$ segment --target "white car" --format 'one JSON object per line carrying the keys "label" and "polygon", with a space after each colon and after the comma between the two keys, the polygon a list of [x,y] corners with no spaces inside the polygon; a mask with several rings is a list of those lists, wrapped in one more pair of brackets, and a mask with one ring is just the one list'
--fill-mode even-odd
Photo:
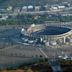
{"label": "white car", "polygon": [[27,40],[29,39],[24,39],[25,42],[29,41]]}
{"label": "white car", "polygon": [[22,43],[25,45],[30,45],[27,43]]}
{"label": "white car", "polygon": [[35,42],[32,40],[28,40],[28,44],[29,43],[31,44]]}
{"label": "white car", "polygon": [[62,58],[64,56],[59,56],[57,57]]}

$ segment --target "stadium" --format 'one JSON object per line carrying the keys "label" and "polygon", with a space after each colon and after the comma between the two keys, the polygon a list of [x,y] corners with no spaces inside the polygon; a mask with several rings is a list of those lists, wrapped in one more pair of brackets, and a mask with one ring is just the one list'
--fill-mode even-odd
{"label": "stadium", "polygon": [[34,25],[34,24],[30,26],[27,30],[27,34],[24,32],[21,34],[26,34],[26,35],[32,38],[38,38],[39,39],[48,45],[57,45],[58,44],[59,45],[64,44],[68,42],[71,42],[72,41],[71,37],[72,33],[72,30],[70,28],[64,27],[53,26],[41,25]]}

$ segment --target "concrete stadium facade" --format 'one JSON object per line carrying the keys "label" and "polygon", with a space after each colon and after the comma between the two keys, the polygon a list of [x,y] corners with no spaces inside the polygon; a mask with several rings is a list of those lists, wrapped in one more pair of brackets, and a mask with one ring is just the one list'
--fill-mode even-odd
{"label": "concrete stadium facade", "polygon": [[[63,44],[69,42],[71,42],[72,38],[72,30],[69,31],[62,34],[56,35],[34,35],[30,34],[29,36],[31,37],[38,38],[42,38],[44,42],[46,42],[47,44],[47,42],[51,43],[52,42],[56,42],[56,44],[60,44],[59,43]],[[40,27],[39,26],[39,28],[40,28]],[[41,28],[42,28],[42,27],[41,26]],[[34,29],[35,29],[35,28],[34,27]]]}

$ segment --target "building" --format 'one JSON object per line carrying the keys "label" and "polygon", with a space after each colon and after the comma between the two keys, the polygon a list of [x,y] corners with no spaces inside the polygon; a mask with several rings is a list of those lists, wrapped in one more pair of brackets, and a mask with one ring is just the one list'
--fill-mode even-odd
{"label": "building", "polygon": [[34,9],[35,8],[31,5],[30,4],[27,8],[28,11],[33,11]]}
{"label": "building", "polygon": [[40,10],[40,6],[35,6],[35,11],[39,11]]}
{"label": "building", "polygon": [[34,25],[34,24],[30,26],[27,30],[28,34],[29,32],[29,37],[38,38],[39,40],[39,38],[43,40],[44,44],[45,42],[47,46],[47,44],[50,45],[54,45],[54,46],[58,44],[59,45],[65,44],[66,42],[72,42],[72,38],[70,37],[71,38],[67,41],[68,37],[71,36],[72,34],[72,30],[68,28],[62,27],[51,26],[41,25]]}
{"label": "building", "polygon": [[23,6],[21,12],[24,13],[22,12],[27,12],[27,6]]}

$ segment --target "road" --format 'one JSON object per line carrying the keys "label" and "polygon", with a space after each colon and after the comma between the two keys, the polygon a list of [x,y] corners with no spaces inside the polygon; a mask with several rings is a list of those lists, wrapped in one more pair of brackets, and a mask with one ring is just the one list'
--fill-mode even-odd
{"label": "road", "polygon": [[48,58],[48,62],[51,67],[53,71],[54,72],[62,72],[62,70],[60,66],[59,61],[58,61],[55,59],[51,60],[53,59],[49,59],[45,52],[41,49],[43,48],[39,48],[40,52],[46,57],[44,58]]}
{"label": "road", "polygon": [[10,13],[0,14],[3,16],[10,15],[11,16],[15,16],[19,14],[22,15],[20,14],[24,15],[29,14],[33,15],[37,14],[41,15],[39,14],[43,15],[41,14],[54,14],[59,13],[63,15],[66,15],[64,14],[69,15],[69,12],[71,15],[72,11],[71,12],[72,8],[72,7],[68,7],[70,8],[60,9],[56,10],[52,10],[40,11],[31,11],[27,12],[29,11],[23,12],[17,12],[19,13],[15,12]]}

